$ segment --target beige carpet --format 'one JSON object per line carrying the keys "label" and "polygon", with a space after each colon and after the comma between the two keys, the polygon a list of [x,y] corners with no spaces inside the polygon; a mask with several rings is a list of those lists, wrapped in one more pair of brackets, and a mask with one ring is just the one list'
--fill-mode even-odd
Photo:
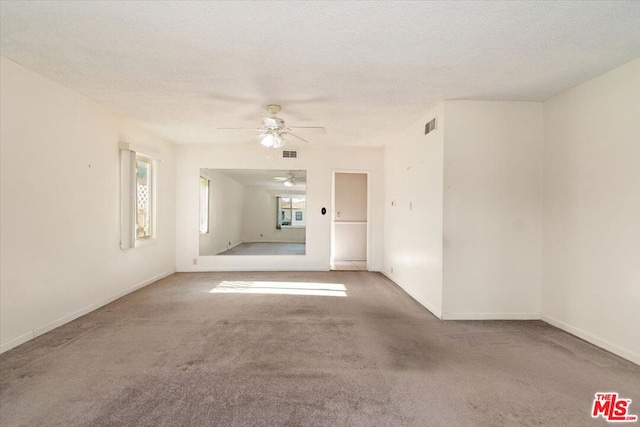
{"label": "beige carpet", "polygon": [[217,255],[305,255],[306,243],[274,242],[244,242],[230,249],[220,253]]}
{"label": "beige carpet", "polygon": [[300,425],[319,426],[570,426],[607,425],[602,419],[593,420],[589,415],[595,391],[615,391],[632,400],[631,413],[640,414],[640,367],[538,321],[440,322],[379,274],[371,272],[335,272],[323,273],[208,273],[176,274],[8,352],[0,356],[0,425],[5,426],[188,426],[296,426]]}

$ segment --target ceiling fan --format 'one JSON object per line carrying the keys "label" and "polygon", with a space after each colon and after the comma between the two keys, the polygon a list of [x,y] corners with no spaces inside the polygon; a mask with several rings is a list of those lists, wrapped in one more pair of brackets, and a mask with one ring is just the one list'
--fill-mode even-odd
{"label": "ceiling fan", "polygon": [[285,176],[277,176],[273,178],[273,180],[281,182],[283,182],[284,186],[291,187],[296,185],[296,178],[294,174],[290,172]]}
{"label": "ceiling fan", "polygon": [[258,128],[217,128],[220,130],[254,130],[260,132],[259,138],[259,142],[267,148],[277,148],[282,147],[285,143],[285,137],[291,136],[309,144],[310,142],[293,133],[292,130],[300,129],[326,132],[325,127],[306,127],[286,126],[285,121],[276,116],[282,109],[280,105],[274,104],[270,104],[265,107],[269,114],[269,117],[262,117],[263,125]]}

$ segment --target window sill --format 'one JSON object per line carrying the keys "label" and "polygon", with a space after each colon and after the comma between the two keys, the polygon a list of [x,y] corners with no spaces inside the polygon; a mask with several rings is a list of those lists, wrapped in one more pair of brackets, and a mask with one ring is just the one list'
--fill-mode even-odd
{"label": "window sill", "polygon": [[156,236],[151,238],[143,239],[136,239],[134,247],[139,248],[137,247],[141,247],[152,246],[158,244],[158,240]]}

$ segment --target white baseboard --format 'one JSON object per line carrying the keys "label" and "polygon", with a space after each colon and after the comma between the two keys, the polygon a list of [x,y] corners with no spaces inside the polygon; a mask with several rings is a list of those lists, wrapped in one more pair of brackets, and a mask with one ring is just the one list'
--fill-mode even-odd
{"label": "white baseboard", "polygon": [[503,313],[449,313],[444,312],[442,316],[442,320],[540,320],[541,316],[540,313],[513,313],[509,312]]}
{"label": "white baseboard", "polygon": [[175,270],[171,270],[136,284],[107,298],[64,316],[44,326],[36,328],[29,332],[0,345],[0,354],[5,352],[34,338],[44,334],[54,329],[91,312],[120,298],[143,287],[174,274]]}
{"label": "white baseboard", "polygon": [[17,337],[1,345],[0,346],[0,354],[5,352],[26,342],[34,338],[34,330],[27,333]]}
{"label": "white baseboard", "polygon": [[442,319],[442,312],[435,307],[429,303],[420,301],[408,292],[406,287],[395,277],[388,271],[383,268],[380,272],[399,287],[412,299],[425,308],[435,316],[439,319]]}
{"label": "white baseboard", "polygon": [[307,242],[303,241],[299,241],[283,240],[254,240],[250,241],[246,241],[241,243],[289,243],[304,244]]}
{"label": "white baseboard", "polygon": [[594,345],[606,350],[638,365],[640,365],[640,355],[622,347],[600,338],[579,328],[570,325],[552,317],[544,315],[540,318],[545,322],[586,341]]}
{"label": "white baseboard", "polygon": [[311,265],[309,266],[300,266],[292,267],[288,266],[285,268],[281,266],[240,267],[219,267],[197,266],[178,267],[176,271],[181,273],[198,272],[266,272],[277,271],[281,272],[298,271],[321,272],[331,271],[328,265],[324,265],[320,266],[316,265]]}

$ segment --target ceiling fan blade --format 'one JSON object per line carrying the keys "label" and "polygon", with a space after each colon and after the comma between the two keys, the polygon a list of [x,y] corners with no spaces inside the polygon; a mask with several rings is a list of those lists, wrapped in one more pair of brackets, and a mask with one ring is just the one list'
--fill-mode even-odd
{"label": "ceiling fan blade", "polygon": [[292,136],[306,143],[308,143],[310,142],[292,133],[288,133],[286,135],[288,136]]}
{"label": "ceiling fan blade", "polygon": [[325,132],[326,134],[326,129],[323,127],[315,127],[295,126],[288,126],[288,128],[292,129],[311,130],[318,131],[324,134]]}
{"label": "ceiling fan blade", "polygon": [[252,128],[234,127],[219,127],[216,129],[221,130],[248,130],[257,131],[261,131],[264,129],[256,128]]}

